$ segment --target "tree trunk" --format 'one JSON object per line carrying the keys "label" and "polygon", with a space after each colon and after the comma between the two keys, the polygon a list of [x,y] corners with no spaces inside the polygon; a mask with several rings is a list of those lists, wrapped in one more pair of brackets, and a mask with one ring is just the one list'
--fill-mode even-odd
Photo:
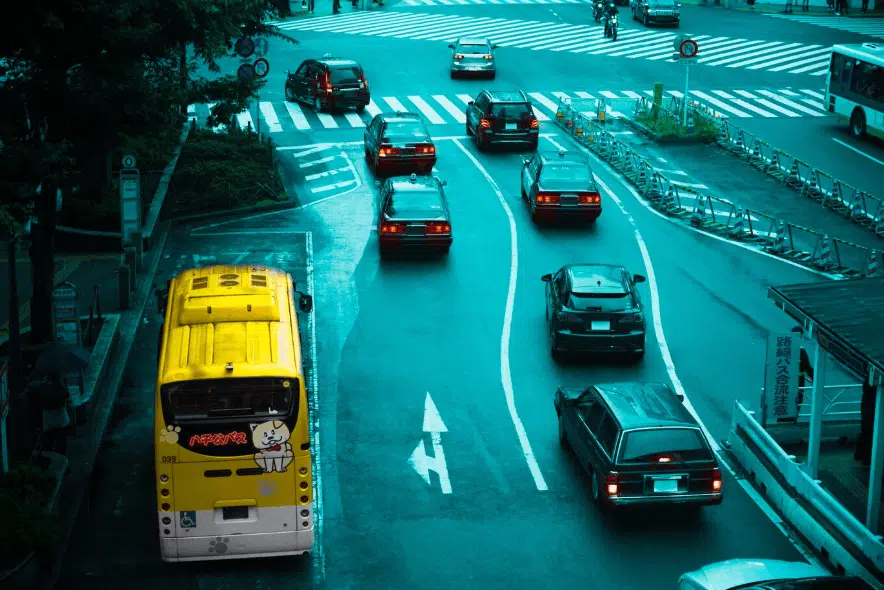
{"label": "tree trunk", "polygon": [[56,179],[50,177],[43,180],[41,190],[35,201],[35,210],[37,222],[33,237],[33,246],[31,256],[32,274],[33,278],[31,308],[31,345],[53,342],[52,293],[54,286],[55,265],[54,256],[54,243],[56,220],[56,195],[59,185]]}

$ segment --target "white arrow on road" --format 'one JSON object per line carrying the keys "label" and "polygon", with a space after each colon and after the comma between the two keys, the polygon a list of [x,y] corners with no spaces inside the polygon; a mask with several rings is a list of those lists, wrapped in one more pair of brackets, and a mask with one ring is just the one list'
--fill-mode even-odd
{"label": "white arrow on road", "polygon": [[448,431],[428,391],[425,401],[425,409],[423,421],[423,432],[430,432],[433,450],[433,455],[428,457],[424,440],[421,440],[409,458],[408,462],[429,486],[431,482],[429,472],[434,471],[439,476],[441,489],[443,494],[451,494],[452,490],[441,440],[441,433]]}

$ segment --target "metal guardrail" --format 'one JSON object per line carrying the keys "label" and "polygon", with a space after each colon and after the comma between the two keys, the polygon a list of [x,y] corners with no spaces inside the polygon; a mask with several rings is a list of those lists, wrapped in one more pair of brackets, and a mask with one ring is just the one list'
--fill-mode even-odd
{"label": "metal guardrail", "polygon": [[[813,480],[793,456],[787,454],[754,418],[754,412],[749,411],[736,401],[726,444],[730,452],[770,501],[816,550],[826,556],[836,568],[841,568],[848,574],[862,577],[880,588],[878,580],[884,571],[884,545],[881,537],[875,535],[837,501],[821,484],[820,480]],[[839,542],[830,531],[835,531],[843,541]],[[809,506],[815,514],[808,512]]]}
{"label": "metal guardrail", "polygon": [[[626,178],[651,205],[668,216],[688,221],[695,227],[742,242],[752,243],[775,255],[798,262],[825,272],[847,278],[875,276],[884,264],[884,252],[869,249],[784,220],[763,212],[743,207],[727,199],[701,193],[656,169],[649,160],[605,129],[612,102],[605,99],[606,114],[603,118],[600,111],[601,100],[561,98],[559,102],[555,122],[579,143],[587,148]],[[657,110],[658,116],[678,118],[676,114],[683,103],[674,97],[665,97],[661,105],[656,105],[648,99],[641,97],[633,99],[619,99],[617,106],[619,113],[630,113],[634,118]],[[730,133],[730,123],[709,109],[695,110],[695,115],[719,125],[720,137]],[[698,109],[695,102],[691,108]]]}
{"label": "metal guardrail", "polygon": [[[843,421],[847,420],[859,422],[861,415],[860,409],[862,394],[862,384],[847,384],[845,385],[826,385],[823,389],[823,406],[822,417],[823,421]],[[798,404],[798,414],[795,422],[802,424],[808,424],[810,420],[811,406],[812,386],[799,388],[801,403]],[[761,392],[761,403],[764,404],[764,388]],[[762,425],[766,428],[771,424],[766,423],[770,418],[768,417]]]}

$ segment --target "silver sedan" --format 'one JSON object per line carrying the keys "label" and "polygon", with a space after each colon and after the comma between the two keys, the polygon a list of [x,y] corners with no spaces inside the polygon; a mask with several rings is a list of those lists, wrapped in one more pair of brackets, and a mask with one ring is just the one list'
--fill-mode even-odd
{"label": "silver sedan", "polygon": [[475,75],[486,76],[492,79],[496,77],[496,62],[494,54],[497,45],[492,45],[488,38],[459,38],[457,42],[449,45],[452,50],[452,58],[450,71],[452,79],[458,75]]}

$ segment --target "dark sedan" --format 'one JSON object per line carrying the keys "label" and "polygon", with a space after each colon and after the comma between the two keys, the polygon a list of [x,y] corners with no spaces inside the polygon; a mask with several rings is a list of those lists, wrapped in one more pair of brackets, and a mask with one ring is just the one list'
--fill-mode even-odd
{"label": "dark sedan", "polygon": [[521,192],[523,199],[527,200],[531,209],[532,220],[542,215],[552,215],[577,216],[593,222],[602,214],[601,196],[588,161],[581,153],[563,151],[558,152],[548,151],[535,153],[530,159],[523,159],[521,178]]}
{"label": "dark sedan", "polygon": [[394,114],[379,114],[375,116],[364,132],[364,148],[366,160],[379,175],[393,169],[403,172],[416,172],[424,174],[430,173],[437,160],[436,149],[433,141],[421,116],[410,112],[398,112]]}
{"label": "dark sedan", "polygon": [[550,346],[553,356],[563,351],[588,353],[615,352],[632,354],[637,359],[643,357],[645,352],[645,321],[642,303],[636,285],[647,280],[643,275],[631,275],[624,267],[604,264],[573,264],[562,267],[556,274],[547,274],[540,278],[546,283],[546,319],[548,323]]}
{"label": "dark sedan", "polygon": [[453,241],[450,212],[444,190],[445,182],[433,176],[420,176],[413,174],[409,177],[394,177],[387,180],[381,188],[377,227],[379,236],[380,250],[382,255],[394,250],[415,248],[437,250],[447,254]]}

